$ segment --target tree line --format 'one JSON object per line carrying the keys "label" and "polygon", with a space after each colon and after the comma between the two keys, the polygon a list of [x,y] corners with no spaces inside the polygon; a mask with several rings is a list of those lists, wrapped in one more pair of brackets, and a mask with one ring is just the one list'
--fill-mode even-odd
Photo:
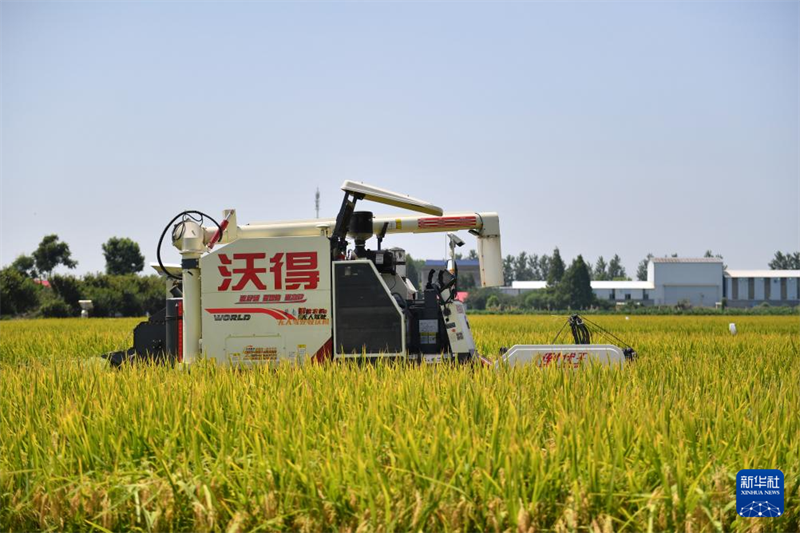
{"label": "tree line", "polygon": [[768,265],[771,270],[800,270],[800,252],[788,252],[785,254],[780,251],[778,251]]}
{"label": "tree line", "polygon": [[[522,307],[533,309],[587,309],[598,305],[598,301],[591,287],[593,268],[591,263],[585,261],[580,253],[567,267],[560,254],[557,247],[551,256],[526,256],[522,254],[516,258],[509,256],[504,263],[504,271],[509,267],[521,266],[523,276],[537,276],[541,279],[531,279],[535,281],[547,281],[547,288],[522,295],[516,300],[521,300]],[[470,307],[494,309],[502,307],[509,298],[493,292],[470,294],[468,302]],[[534,257],[539,266],[538,274],[532,265]],[[511,271],[509,275],[516,275],[517,271]],[[608,267],[603,271],[607,275]],[[522,260],[527,260],[527,265]],[[546,268],[542,269],[543,264]]]}
{"label": "tree line", "polygon": [[[557,246],[551,255],[545,254],[540,256],[535,253],[531,255],[524,251],[517,256],[507,255],[503,262],[504,277],[507,284],[516,281],[545,281],[560,280],[566,269],[566,265]],[[615,254],[610,261],[606,262],[603,256],[600,256],[595,264],[581,259],[587,268],[591,280],[628,280],[627,274],[619,255]]]}
{"label": "tree line", "polygon": [[8,266],[0,270],[0,311],[1,315],[56,317],[78,316],[80,312],[79,299],[92,299],[94,307],[92,312],[93,316],[140,316],[158,311],[163,306],[164,292],[164,282],[156,275],[142,276],[136,275],[144,269],[144,258],[137,243],[127,238],[112,237],[101,246],[106,262],[105,273],[88,274],[82,277],[53,274],[59,265],[73,270],[77,265],[67,243],[61,241],[57,235],[53,234],[44,237],[36,249],[30,254],[20,255]]}
{"label": "tree line", "polygon": [[[71,251],[67,243],[60,241],[58,235],[52,234],[44,237],[36,249],[29,255],[23,254],[17,257],[10,266],[20,273],[32,278],[50,278],[55,268],[61,265],[69,269],[73,269],[77,266],[78,262],[72,259]],[[112,237],[102,245],[103,254],[106,261],[106,274],[113,275],[119,275],[134,274],[142,271],[144,267],[144,258],[137,243],[128,238]]]}
{"label": "tree line", "polygon": [[[504,276],[506,284],[516,281],[550,281],[552,270],[557,278],[564,271],[565,265],[557,246],[551,255],[544,254],[540,256],[536,254],[529,254],[523,250],[518,256],[507,255],[503,262]],[[585,261],[592,281],[621,281],[630,280],[618,254],[614,254],[607,263],[604,256],[599,256],[596,262]],[[770,263],[770,268],[795,268],[800,269],[800,253],[784,255],[777,251],[775,260]],[[656,256],[649,252],[638,264],[636,271],[636,278],[640,281],[647,280],[648,262]],[[716,257],[722,259],[722,256],[707,249],[703,257]],[[471,249],[468,259],[477,259],[477,254]],[[780,261],[792,260],[796,263],[776,262],[780,256]],[[773,266],[773,262],[777,265],[794,264],[799,266]],[[673,253],[669,257],[678,257],[678,253]]]}
{"label": "tree line", "polygon": [[[89,274],[82,277],[53,274],[59,265],[73,270],[78,264],[73,258],[68,244],[53,233],[44,237],[33,253],[21,255],[0,271],[0,314],[56,317],[77,316],[80,312],[78,299],[91,299],[94,305],[93,314],[97,316],[140,316],[158,311],[163,305],[164,292],[163,281],[157,275],[139,276],[144,267],[144,258],[137,243],[128,238],[112,237],[101,246],[106,263],[105,273]],[[551,255],[522,252],[516,256],[507,255],[502,264],[506,285],[516,281],[548,281],[547,289],[521,295],[520,307],[534,309],[583,309],[608,303],[597,301],[589,284],[593,280],[629,280],[619,254],[614,254],[608,262],[601,255],[594,264],[579,255],[567,266],[556,246]],[[459,290],[471,290],[470,307],[480,309],[500,306],[509,298],[490,290],[476,290],[473,276],[460,276]],[[784,252],[778,251],[768,265],[770,269],[800,269],[800,252]],[[424,262],[407,255],[407,277],[420,287]],[[637,280],[647,280],[647,264],[654,256],[650,253],[639,263],[636,272]],[[470,250],[465,259],[478,259],[476,250]],[[704,257],[723,257],[708,250]],[[458,254],[457,259],[465,258]]]}

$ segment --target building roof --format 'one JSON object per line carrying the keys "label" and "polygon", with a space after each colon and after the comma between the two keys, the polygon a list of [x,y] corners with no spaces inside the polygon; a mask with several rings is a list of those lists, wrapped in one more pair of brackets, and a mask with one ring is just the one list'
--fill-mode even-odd
{"label": "building roof", "polygon": [[654,289],[655,287],[653,282],[647,281],[633,281],[621,280],[619,281],[591,281],[591,285],[592,289]]}
{"label": "building roof", "polygon": [[515,289],[543,289],[547,287],[547,281],[513,281],[511,287]]}
{"label": "building roof", "polygon": [[[592,289],[621,289],[655,289],[654,283],[647,281],[637,281],[621,280],[619,281],[591,281],[591,285]],[[544,289],[548,286],[546,281],[513,281],[511,287],[515,289],[524,289],[533,290]]]}
{"label": "building roof", "polygon": [[800,270],[727,270],[723,273],[726,277],[737,278],[800,278]]}
{"label": "building roof", "polygon": [[694,258],[672,257],[654,257],[650,260],[655,263],[722,263],[723,259],[714,257],[710,258],[702,257],[704,258]]}
{"label": "building roof", "polygon": [[[466,259],[459,259],[455,261],[459,268],[466,267],[479,267],[479,260],[475,259],[474,260]],[[446,260],[440,260],[428,259],[424,262],[426,267],[435,267],[446,268],[447,262]]]}

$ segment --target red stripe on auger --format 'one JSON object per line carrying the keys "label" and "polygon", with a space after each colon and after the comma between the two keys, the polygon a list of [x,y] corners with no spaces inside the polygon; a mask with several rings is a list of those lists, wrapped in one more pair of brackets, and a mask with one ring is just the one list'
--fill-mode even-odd
{"label": "red stripe on auger", "polygon": [[418,227],[423,228],[437,228],[470,227],[475,225],[477,221],[476,216],[468,216],[464,217],[435,217],[418,219]]}

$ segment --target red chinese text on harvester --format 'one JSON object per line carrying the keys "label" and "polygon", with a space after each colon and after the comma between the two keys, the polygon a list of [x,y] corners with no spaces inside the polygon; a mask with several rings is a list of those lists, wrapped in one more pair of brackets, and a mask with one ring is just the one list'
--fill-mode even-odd
{"label": "red chinese text on harvester", "polygon": [[266,253],[249,253],[219,254],[220,263],[218,270],[223,279],[217,291],[267,290],[269,285],[269,290],[312,290],[317,288],[320,277],[316,252],[299,252],[277,253],[268,259]]}

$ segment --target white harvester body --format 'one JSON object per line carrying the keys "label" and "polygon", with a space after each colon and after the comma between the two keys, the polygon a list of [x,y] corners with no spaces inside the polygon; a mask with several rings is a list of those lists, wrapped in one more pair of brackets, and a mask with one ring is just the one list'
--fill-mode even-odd
{"label": "white harvester body", "polygon": [[332,346],[331,308],[332,296],[330,244],[324,236],[310,237],[282,237],[242,239],[217,247],[201,258],[202,353],[222,361],[245,365],[286,360],[302,363],[326,348],[330,351]]}
{"label": "white harvester body", "polygon": [[[189,220],[173,229],[173,243],[184,256],[182,360],[191,364],[198,356],[214,358],[223,363],[242,365],[346,358],[413,357],[428,361],[477,355],[463,304],[454,300],[454,288],[445,289],[439,302],[448,319],[444,322],[438,316],[417,318],[406,310],[420,291],[405,275],[405,250],[394,248],[372,255],[345,253],[330,244],[343,232],[341,218],[262,223],[238,226],[235,210],[224,211],[224,231],[212,226],[203,228],[202,239],[209,249],[196,260],[198,247],[196,222]],[[346,181],[343,185],[346,203],[350,196],[425,213],[421,215],[372,216],[360,235],[343,229],[351,237],[365,241],[371,237],[400,233],[470,231],[478,235],[482,286],[502,285],[502,260],[497,213],[444,213],[442,209],[429,203],[372,186]],[[442,336],[447,339],[447,350],[422,350],[428,346],[442,346]],[[413,343],[415,354],[408,354]]]}

